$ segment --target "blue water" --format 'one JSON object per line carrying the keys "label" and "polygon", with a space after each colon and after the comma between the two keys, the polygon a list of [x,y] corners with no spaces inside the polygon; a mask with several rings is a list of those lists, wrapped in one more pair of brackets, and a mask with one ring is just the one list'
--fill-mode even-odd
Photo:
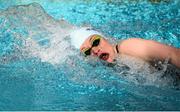
{"label": "blue water", "polygon": [[[41,0],[29,0],[25,1],[17,0],[0,0],[0,94],[0,110],[180,110],[180,106],[179,76],[179,72],[168,73],[167,71],[157,71],[154,73],[145,73],[148,71],[133,72],[125,67],[110,67],[105,65],[97,60],[93,61],[93,59],[86,60],[73,49],[67,50],[65,44],[60,39],[62,34],[59,19],[63,19],[74,25],[81,26],[92,26],[97,30],[102,32],[110,38],[115,38],[120,40],[132,37],[137,37],[154,40],[180,48],[180,19],[179,0],[169,1],[163,1],[159,3],[152,3],[148,1],[116,1],[112,2],[91,0],[92,1],[75,0],[67,1],[49,0],[45,1]],[[34,3],[27,6],[25,6],[30,3]],[[24,6],[17,6],[19,5],[26,5]],[[71,53],[74,55],[67,55]]]}

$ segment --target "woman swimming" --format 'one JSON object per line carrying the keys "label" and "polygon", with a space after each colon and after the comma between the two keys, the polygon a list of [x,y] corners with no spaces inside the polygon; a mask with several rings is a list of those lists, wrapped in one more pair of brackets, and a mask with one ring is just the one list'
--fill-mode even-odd
{"label": "woman swimming", "polygon": [[90,28],[84,27],[85,28],[81,28],[73,30],[70,35],[71,40],[71,44],[75,46],[78,49],[86,56],[93,56],[98,57],[101,59],[110,63],[113,63],[116,58],[118,56],[123,54],[139,58],[144,60],[148,62],[152,62],[155,60],[159,60],[163,61],[167,59],[169,59],[169,62],[174,65],[180,68],[180,49],[170,46],[151,40],[146,40],[138,38],[132,38],[125,40],[124,40],[119,43],[115,45],[113,45],[100,33]]}

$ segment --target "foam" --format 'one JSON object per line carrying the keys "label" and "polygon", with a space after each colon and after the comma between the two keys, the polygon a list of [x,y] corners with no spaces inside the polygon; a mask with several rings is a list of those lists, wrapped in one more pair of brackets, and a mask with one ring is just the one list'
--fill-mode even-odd
{"label": "foam", "polygon": [[68,55],[72,55],[73,50],[72,49],[70,44],[69,35],[70,31],[75,27],[72,26],[68,23],[62,20],[55,20],[44,11],[44,10],[39,4],[33,3],[34,4],[26,5],[22,6],[12,7],[3,12],[1,15],[2,18],[5,19],[4,24],[6,25],[10,24],[10,26],[6,26],[9,28],[6,31],[11,33],[13,38],[14,37],[22,41],[23,45],[21,51],[22,49],[22,53],[30,56],[40,58],[43,62],[47,62],[53,64],[63,63],[66,59]]}

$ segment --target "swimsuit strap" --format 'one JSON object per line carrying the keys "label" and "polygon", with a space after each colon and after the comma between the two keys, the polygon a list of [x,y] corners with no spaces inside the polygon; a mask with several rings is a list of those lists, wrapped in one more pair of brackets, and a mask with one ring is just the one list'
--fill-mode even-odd
{"label": "swimsuit strap", "polygon": [[116,52],[119,53],[118,47],[118,43],[116,46]]}

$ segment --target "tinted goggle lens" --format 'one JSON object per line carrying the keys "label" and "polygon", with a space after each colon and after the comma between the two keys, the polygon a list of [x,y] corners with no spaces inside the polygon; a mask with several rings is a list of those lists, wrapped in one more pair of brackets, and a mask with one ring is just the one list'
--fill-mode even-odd
{"label": "tinted goggle lens", "polygon": [[83,50],[83,52],[86,56],[91,55],[91,51],[92,47],[95,47],[99,45],[101,37],[102,36],[97,35],[93,35],[95,36],[91,43],[92,45],[93,46],[90,48],[86,48],[88,49]]}
{"label": "tinted goggle lens", "polygon": [[87,56],[91,54],[91,48],[90,48],[85,51],[84,52],[85,55]]}

